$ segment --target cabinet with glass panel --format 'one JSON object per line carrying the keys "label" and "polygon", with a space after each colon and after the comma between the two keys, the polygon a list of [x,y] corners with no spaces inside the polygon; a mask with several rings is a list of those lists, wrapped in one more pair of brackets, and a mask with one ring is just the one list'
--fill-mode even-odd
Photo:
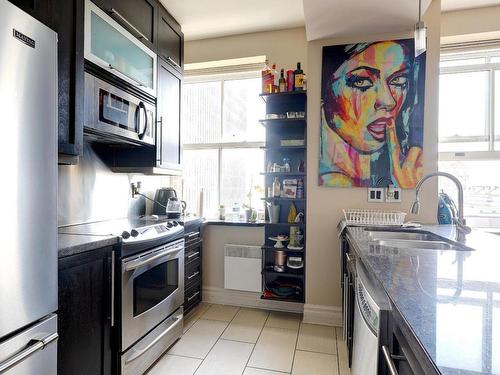
{"label": "cabinet with glass panel", "polygon": [[266,117],[259,121],[266,129],[265,162],[263,175],[265,180],[265,203],[266,207],[265,242],[262,247],[262,268],[263,288],[262,299],[279,300],[303,303],[305,298],[306,232],[307,154],[307,121],[306,116],[307,96],[305,90],[272,94],[260,94],[266,105]]}

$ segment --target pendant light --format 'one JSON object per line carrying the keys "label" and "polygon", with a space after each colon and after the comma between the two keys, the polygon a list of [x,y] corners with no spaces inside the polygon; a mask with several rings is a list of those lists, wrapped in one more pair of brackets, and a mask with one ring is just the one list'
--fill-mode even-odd
{"label": "pendant light", "polygon": [[414,37],[415,47],[415,57],[419,57],[418,56],[426,51],[426,46],[427,42],[426,37],[426,29],[425,24],[421,19],[421,0],[419,0],[419,4],[418,21],[415,25]]}

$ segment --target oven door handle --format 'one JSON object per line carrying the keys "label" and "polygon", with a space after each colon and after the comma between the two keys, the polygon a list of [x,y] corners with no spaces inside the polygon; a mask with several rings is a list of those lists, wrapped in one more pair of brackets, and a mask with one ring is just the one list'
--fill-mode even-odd
{"label": "oven door handle", "polygon": [[140,350],[138,350],[129,358],[125,361],[125,365],[126,365],[132,362],[143,355],[144,354],[159,342],[166,335],[175,327],[182,321],[179,316],[175,316],[174,318],[173,316],[174,323],[159,335],[150,343],[144,348]]}
{"label": "oven door handle", "polygon": [[164,250],[147,257],[134,260],[128,262],[124,264],[125,271],[129,272],[146,265],[154,261],[159,259],[176,253],[184,249],[183,245],[179,246],[172,248],[168,248]]}

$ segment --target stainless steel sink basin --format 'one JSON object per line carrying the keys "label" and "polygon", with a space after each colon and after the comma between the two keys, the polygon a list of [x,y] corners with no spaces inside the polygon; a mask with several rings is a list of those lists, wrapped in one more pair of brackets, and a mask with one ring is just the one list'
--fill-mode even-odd
{"label": "stainless steel sink basin", "polygon": [[376,244],[380,246],[395,248],[414,249],[450,250],[461,251],[472,251],[473,249],[457,242],[450,241],[430,232],[414,230],[383,230],[372,228],[367,228],[366,231],[371,240]]}
{"label": "stainless steel sink basin", "polygon": [[387,240],[391,239],[400,240],[405,240],[428,241],[442,241],[442,238],[434,234],[427,232],[416,232],[394,231],[369,231],[367,232],[371,239],[376,240]]}
{"label": "stainless steel sink basin", "polygon": [[444,250],[465,251],[469,251],[474,250],[464,245],[456,243],[451,243],[440,240],[417,240],[395,239],[387,239],[385,240],[374,240],[378,245],[386,247],[390,247],[410,249],[421,249]]}

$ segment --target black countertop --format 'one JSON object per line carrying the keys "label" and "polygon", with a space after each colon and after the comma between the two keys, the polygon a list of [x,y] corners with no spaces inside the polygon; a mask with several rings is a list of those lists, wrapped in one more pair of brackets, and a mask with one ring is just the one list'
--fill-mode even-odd
{"label": "black countertop", "polygon": [[90,251],[117,244],[120,240],[120,238],[116,236],[105,236],[83,235],[68,234],[64,233],[59,233],[58,238],[58,257],[60,258],[85,252]]}
{"label": "black countertop", "polygon": [[[414,336],[441,374],[451,375],[480,374],[500,374],[500,237],[492,234],[476,231],[467,236],[465,244],[475,251],[432,250],[379,247],[370,242],[370,238],[363,227],[348,227],[347,233],[357,254],[365,265],[378,279],[388,295],[394,306],[403,318]],[[455,239],[455,229],[450,226],[434,226],[422,226],[421,229],[451,240]]]}

